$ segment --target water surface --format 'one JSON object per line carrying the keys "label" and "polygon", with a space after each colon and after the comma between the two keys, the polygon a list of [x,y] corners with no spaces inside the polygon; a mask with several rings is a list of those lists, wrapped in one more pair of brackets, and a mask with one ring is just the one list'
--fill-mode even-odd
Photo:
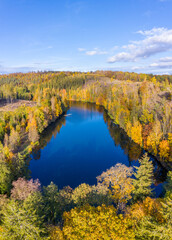
{"label": "water surface", "polygon": [[[124,131],[114,124],[103,109],[93,104],[83,103],[77,103],[73,102],[66,115],[47,128],[42,135],[39,149],[35,149],[31,157],[33,159],[30,163],[30,169],[34,179],[38,178],[43,185],[48,185],[52,180],[60,189],[68,185],[73,188],[84,182],[91,185],[96,184],[96,177],[102,173],[102,172],[118,163],[124,164],[128,166],[138,166],[138,162],[137,160],[143,153],[142,149],[129,138]],[[154,159],[156,186],[157,184],[156,191],[159,195],[162,189],[161,183],[163,180],[164,174],[164,170]]]}

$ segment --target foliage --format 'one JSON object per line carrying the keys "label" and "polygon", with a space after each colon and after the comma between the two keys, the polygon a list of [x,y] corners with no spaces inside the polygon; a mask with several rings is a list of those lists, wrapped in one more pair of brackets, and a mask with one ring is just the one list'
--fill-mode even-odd
{"label": "foliage", "polygon": [[162,204],[160,211],[162,215],[162,221],[157,220],[159,219],[154,218],[154,215],[149,215],[143,218],[138,224],[138,226],[136,232],[136,238],[139,239],[150,239],[155,240],[153,239],[161,240],[159,239],[166,240],[172,239],[172,201],[170,198],[166,198],[164,202],[160,203]]}
{"label": "foliage", "polygon": [[133,195],[134,200],[142,200],[148,196],[151,196],[152,192],[151,186],[153,183],[153,165],[148,156],[146,152],[139,161],[140,165],[139,167],[135,167],[136,170],[137,168],[137,172],[134,173],[135,179],[133,179],[133,184],[134,188]]}
{"label": "foliage", "polygon": [[16,201],[10,201],[6,207],[2,209],[2,215],[3,213],[2,223],[3,221],[2,231],[0,231],[0,235],[1,239],[12,239],[10,240],[17,239],[25,239],[29,240],[38,239],[44,239],[44,233],[45,231],[42,225],[41,219],[36,215],[34,211],[30,211],[29,209],[25,209],[22,204]]}
{"label": "foliage", "polygon": [[56,223],[60,220],[63,213],[66,209],[66,211],[70,209],[71,207],[71,193],[66,190],[64,190],[58,191],[58,187],[52,182],[46,187],[44,187],[43,192],[44,204],[45,202],[44,210],[45,218],[48,223]]}
{"label": "foliage", "polygon": [[1,194],[8,193],[9,193],[9,192],[11,185],[11,174],[10,169],[8,165],[9,164],[1,160],[0,161],[0,192]]}
{"label": "foliage", "polygon": [[124,209],[125,205],[132,197],[131,195],[134,189],[132,184],[132,180],[131,177],[133,173],[133,172],[132,168],[121,164],[116,164],[116,166],[111,168],[105,172],[104,172],[99,176],[97,178],[98,182],[102,184],[107,186],[109,189],[113,199],[116,204],[118,209]]}
{"label": "foliage", "polygon": [[[21,73],[0,75],[0,103],[7,105],[13,102],[28,100],[29,106],[21,106],[16,109],[12,109],[0,112],[0,195],[0,239],[44,239],[48,230],[50,239],[163,239],[172,239],[172,211],[172,175],[169,171],[166,187],[165,197],[161,199],[150,198],[152,191],[151,186],[152,182],[153,166],[145,154],[139,161],[141,166],[135,168],[134,179],[132,179],[133,170],[122,164],[118,164],[100,175],[98,179],[98,184],[93,186],[82,184],[73,190],[69,186],[61,190],[53,183],[41,190],[39,181],[27,180],[28,174],[28,155],[39,143],[40,135],[49,124],[53,122],[65,112],[68,106],[67,100],[93,102],[104,107],[111,118],[117,124],[126,132],[130,140],[126,148],[131,159],[137,159],[141,153],[136,146],[139,145],[165,163],[172,161],[172,108],[171,101],[172,75],[164,75],[140,74],[118,71],[98,71],[85,73],[77,72],[55,72]],[[115,134],[116,142],[119,143],[119,134]],[[122,146],[126,144],[125,138],[123,138]],[[112,202],[118,210],[111,206]],[[117,125],[113,124],[113,129]],[[50,225],[45,227],[45,223]]]}
{"label": "foliage", "polygon": [[13,184],[13,187],[11,191],[11,197],[14,199],[21,200],[25,200],[28,196],[34,192],[39,191],[40,187],[40,183],[38,179],[34,181],[32,180],[34,179],[29,180],[29,181],[22,178],[19,178],[17,181],[13,181],[12,186]]}
{"label": "foliage", "polygon": [[81,206],[87,203],[88,202],[88,198],[90,194],[92,191],[92,189],[90,185],[84,183],[84,184],[79,185],[77,188],[75,188],[72,194],[72,199],[74,203],[78,206]]}
{"label": "foliage", "polygon": [[116,209],[112,206],[107,207],[103,205],[96,208],[88,205],[82,207],[73,209],[69,212],[65,212],[63,217],[64,221],[63,233],[66,239],[74,240],[81,239],[112,239],[116,240],[117,239],[121,240],[126,239],[131,239],[129,240],[135,239],[134,231],[131,227],[130,219],[125,218],[121,215],[118,216],[116,213]]}

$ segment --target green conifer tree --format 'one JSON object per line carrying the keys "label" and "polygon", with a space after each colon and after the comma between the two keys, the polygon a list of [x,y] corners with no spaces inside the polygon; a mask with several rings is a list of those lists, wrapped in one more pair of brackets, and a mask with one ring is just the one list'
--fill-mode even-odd
{"label": "green conifer tree", "polygon": [[134,189],[133,193],[134,197],[133,196],[134,201],[141,200],[143,200],[145,197],[153,195],[152,194],[152,190],[151,186],[153,182],[153,165],[148,156],[146,152],[139,161],[140,165],[139,167],[134,167],[138,170],[136,171],[138,172],[134,173],[135,179],[133,179],[133,184],[135,189]]}
{"label": "green conifer tree", "polygon": [[168,197],[170,197],[172,200],[172,171],[169,171],[167,177],[167,183],[165,187],[166,192],[165,196]]}
{"label": "green conifer tree", "polygon": [[0,239],[21,240],[23,239],[32,240],[46,239],[44,237],[45,230],[43,227],[42,219],[40,219],[37,215],[35,211],[31,211],[30,209],[26,209],[22,204],[17,201],[11,200],[7,205],[6,204],[2,210],[2,223],[1,227],[2,229],[0,232]]}

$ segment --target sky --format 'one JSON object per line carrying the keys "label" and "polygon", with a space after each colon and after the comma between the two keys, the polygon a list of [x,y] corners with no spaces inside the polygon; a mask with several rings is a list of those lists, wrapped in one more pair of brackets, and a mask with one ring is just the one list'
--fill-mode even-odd
{"label": "sky", "polygon": [[52,70],[56,71],[84,71],[107,70],[136,72],[140,73],[167,74],[172,74],[172,0],[0,0],[0,74],[15,72],[46,71]]}

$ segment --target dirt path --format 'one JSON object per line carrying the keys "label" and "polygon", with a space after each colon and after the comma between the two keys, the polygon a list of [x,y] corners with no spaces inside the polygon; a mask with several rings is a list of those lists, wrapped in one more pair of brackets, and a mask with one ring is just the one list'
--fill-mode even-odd
{"label": "dirt path", "polygon": [[31,101],[27,100],[13,100],[11,104],[11,101],[10,103],[5,100],[0,100],[0,112],[9,111],[13,111],[19,107],[22,106],[29,106],[31,107],[36,106],[36,102]]}

